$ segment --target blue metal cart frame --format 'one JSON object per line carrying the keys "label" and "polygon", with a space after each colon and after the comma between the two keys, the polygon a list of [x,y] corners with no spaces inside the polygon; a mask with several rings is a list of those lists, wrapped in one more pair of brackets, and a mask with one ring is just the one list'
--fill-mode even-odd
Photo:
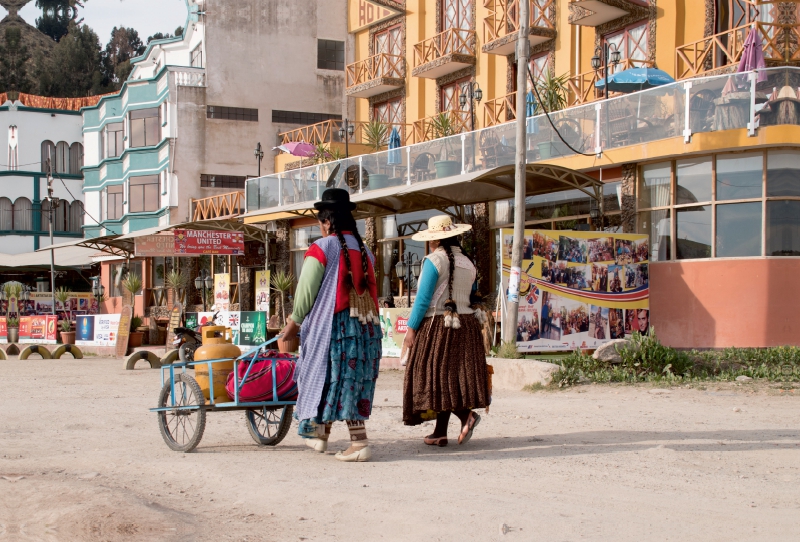
{"label": "blue metal cart frame", "polygon": [[[229,402],[215,402],[214,395],[213,366],[218,363],[231,362],[230,358],[198,361],[178,362],[161,367],[162,388],[159,397],[159,406],[149,410],[157,413],[161,433],[167,445],[175,451],[189,452],[197,446],[202,438],[205,427],[206,412],[233,411],[245,411],[250,434],[258,444],[275,446],[284,438],[291,424],[293,408],[297,401],[278,401],[276,366],[278,358],[272,358],[272,401],[254,402],[241,402],[239,394],[258,356],[267,346],[276,341],[276,337],[243,354],[234,360],[234,400]],[[210,399],[206,401],[199,384],[186,370],[204,364],[208,366]],[[239,363],[248,363],[243,379],[238,378]]]}

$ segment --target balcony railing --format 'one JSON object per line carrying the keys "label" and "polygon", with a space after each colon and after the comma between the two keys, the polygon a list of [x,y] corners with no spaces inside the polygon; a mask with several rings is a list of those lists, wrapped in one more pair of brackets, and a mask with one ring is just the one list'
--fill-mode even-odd
{"label": "balcony railing", "polygon": [[229,218],[238,215],[244,207],[244,192],[232,192],[204,198],[200,199],[190,199],[190,213],[192,217],[192,221],[197,221]]}
{"label": "balcony railing", "polygon": [[[416,143],[430,141],[439,137],[434,120],[438,115],[424,118],[413,123],[413,141]],[[454,110],[447,112],[454,133],[460,133],[470,131],[471,124],[469,111]]]}
{"label": "balcony railing", "polygon": [[[789,125],[800,126],[800,91],[789,83],[800,79],[800,68],[782,67],[762,70],[766,80],[759,82],[759,73],[733,74],[696,78],[689,83],[683,81],[554,112],[548,120],[543,114],[527,118],[525,140],[517,141],[515,123],[507,122],[474,131],[437,139],[429,118],[418,122],[420,142],[397,149],[369,154],[247,180],[247,210],[277,209],[290,204],[312,205],[325,189],[327,179],[336,166],[340,166],[332,184],[356,193],[390,188],[401,189],[419,183],[513,164],[517,148],[523,145],[528,164],[575,156],[575,151],[591,154],[667,139],[681,138],[687,143],[697,134],[743,129],[748,136],[754,136],[761,127]],[[465,130],[469,118],[467,112],[457,112]]]}
{"label": "balcony railing", "polygon": [[176,86],[203,87],[206,85],[205,80],[205,70],[202,68],[171,68],[169,70],[174,78]]}
{"label": "balcony railing", "polygon": [[371,56],[364,60],[356,62],[347,66],[346,72],[347,80],[347,89],[373,81],[384,77],[388,78],[401,79],[405,78],[405,68],[404,57],[400,55],[396,55],[382,53]]}
{"label": "balcony railing", "polygon": [[[339,136],[339,130],[344,122],[339,120],[329,120],[278,134],[280,144],[292,142],[305,142],[318,145],[344,144],[344,140]],[[348,121],[354,128],[354,132],[349,141],[350,144],[360,144],[364,145],[368,144],[365,133],[366,122]],[[397,127],[401,137],[401,141],[404,145],[413,143],[411,125],[407,124],[392,123],[389,132],[391,132],[391,127]]]}
{"label": "balcony railing", "polygon": [[[484,7],[489,11],[489,15],[484,18],[484,43],[488,43],[519,31],[519,0],[484,0]],[[530,28],[537,28],[554,29],[550,16],[550,10],[554,4],[554,0],[531,0],[530,5]]]}
{"label": "balcony railing", "polygon": [[800,60],[800,49],[796,46],[800,38],[800,29],[795,25],[755,22],[684,45],[676,48],[675,72],[678,79],[697,76],[738,64],[741,58],[744,43],[752,27],[757,28],[761,38],[765,61],[769,63],[785,63]]}
{"label": "balcony railing", "polygon": [[[597,71],[594,70],[570,77],[567,81],[567,85],[568,95],[567,99],[569,107],[594,101],[603,97],[603,92],[596,89],[595,84],[604,77],[604,67],[600,67]],[[652,67],[653,63],[650,61],[631,59],[628,58],[621,61],[617,66],[613,68],[613,71],[620,71],[636,67]],[[612,73],[611,67],[608,74]]]}
{"label": "balcony railing", "polygon": [[500,97],[493,100],[488,100],[484,105],[484,116],[483,126],[488,127],[515,120],[516,116],[516,91]]}
{"label": "balcony railing", "polygon": [[475,57],[476,53],[476,35],[475,31],[455,28],[451,28],[433,37],[416,44],[414,47],[414,66],[415,68],[449,55],[455,54]]}

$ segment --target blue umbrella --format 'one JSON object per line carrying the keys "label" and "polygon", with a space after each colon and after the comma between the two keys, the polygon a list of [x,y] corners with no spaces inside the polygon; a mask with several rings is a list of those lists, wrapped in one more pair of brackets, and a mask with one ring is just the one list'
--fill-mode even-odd
{"label": "blue umbrella", "polygon": [[387,165],[400,165],[402,162],[401,154],[399,148],[402,146],[399,132],[396,126],[393,127],[389,138],[388,145],[389,152],[387,159]]}
{"label": "blue umbrella", "polygon": [[526,116],[527,120],[526,125],[526,133],[530,134],[534,134],[538,133],[538,125],[535,119],[529,118],[534,116],[538,107],[533,91],[531,89],[526,96]]}
{"label": "blue umbrella", "polygon": [[[670,75],[663,71],[655,68],[645,67],[640,67],[620,71],[609,75],[608,80],[609,91],[616,92],[628,93],[673,83],[676,82]],[[595,84],[595,88],[602,89],[605,87],[605,80],[601,78]]]}

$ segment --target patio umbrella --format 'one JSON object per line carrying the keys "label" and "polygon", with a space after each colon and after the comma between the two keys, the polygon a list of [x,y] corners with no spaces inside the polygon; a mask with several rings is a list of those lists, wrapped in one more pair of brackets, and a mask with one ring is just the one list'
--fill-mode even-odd
{"label": "patio umbrella", "polygon": [[[609,91],[625,93],[629,93],[664,85],[676,82],[670,75],[663,71],[655,68],[645,67],[632,68],[609,75],[608,81]],[[595,88],[602,89],[605,87],[605,80],[601,79],[595,83]]]}
{"label": "patio umbrella", "polygon": [[527,120],[526,125],[526,133],[530,134],[534,134],[538,133],[538,125],[532,117],[534,116],[538,106],[532,90],[529,90],[526,96],[526,116]]}
{"label": "patio umbrella", "polygon": [[300,157],[309,157],[314,155],[316,150],[315,146],[309,143],[303,142],[289,142],[273,148],[273,150],[280,150],[289,154]]}
{"label": "patio umbrella", "polygon": [[399,132],[396,126],[393,128],[389,137],[388,146],[389,151],[387,159],[387,165],[400,165],[402,162],[401,154],[399,148],[402,146]]}
{"label": "patio umbrella", "polygon": [[761,41],[759,34],[758,28],[754,25],[750,31],[743,45],[743,50],[737,73],[744,73],[759,69],[757,82],[764,82],[768,80],[767,76],[763,70],[766,68]]}

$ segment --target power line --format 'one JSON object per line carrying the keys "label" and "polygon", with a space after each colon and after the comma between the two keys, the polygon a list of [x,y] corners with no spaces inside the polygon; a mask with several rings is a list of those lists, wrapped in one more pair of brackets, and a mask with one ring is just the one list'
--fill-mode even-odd
{"label": "power line", "polygon": [[[73,199],[74,200],[79,200],[72,193],[69,189],[64,181],[57,172],[56,174],[64,187]],[[98,220],[89,213],[86,209],[86,206],[84,202],[83,208],[83,212],[97,224],[100,225],[101,221]],[[111,232],[111,234],[118,235],[122,235],[112,230],[110,230],[106,225],[106,230]]]}

